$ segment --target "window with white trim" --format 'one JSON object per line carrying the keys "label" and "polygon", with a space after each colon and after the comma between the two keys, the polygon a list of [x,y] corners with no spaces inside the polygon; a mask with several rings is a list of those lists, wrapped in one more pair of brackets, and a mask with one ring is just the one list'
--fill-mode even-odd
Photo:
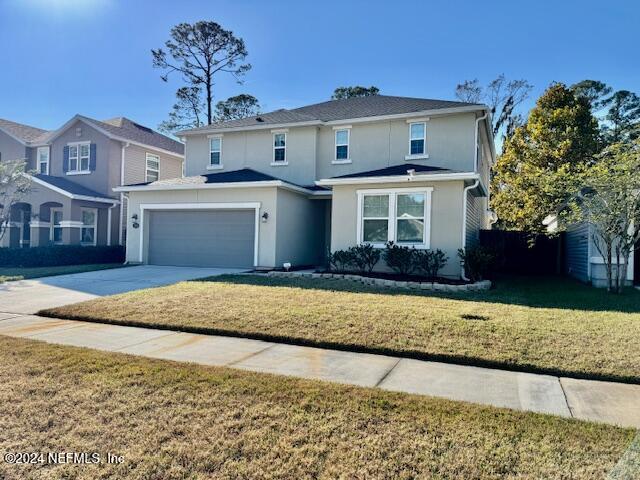
{"label": "window with white trim", "polygon": [[274,143],[273,156],[273,163],[286,163],[286,133],[274,133],[273,136]]}
{"label": "window with white trim", "polygon": [[368,243],[381,247],[388,241],[392,241],[400,245],[407,245],[419,248],[429,248],[430,210],[431,187],[422,188],[373,191],[369,190],[358,192],[358,203],[359,207],[358,216],[359,227],[358,229],[358,243]]}
{"label": "window with white trim", "polygon": [[159,169],[160,157],[157,155],[146,153],[146,158],[145,181],[150,182],[157,181],[159,178]]}
{"label": "window with white trim", "polygon": [[50,158],[49,151],[50,153],[49,147],[38,147],[37,151],[38,169],[38,173],[44,175],[49,175],[49,156]]}
{"label": "window with white trim", "polygon": [[69,145],[69,167],[68,172],[74,173],[83,172],[90,172],[90,142],[77,144]]}
{"label": "window with white trim", "polygon": [[50,241],[55,244],[59,244],[62,243],[62,229],[61,225],[63,214],[62,209],[58,208],[51,208],[50,213]]}
{"label": "window with white trim", "polygon": [[214,137],[209,139],[210,145],[210,166],[220,166],[222,163],[222,137]]}
{"label": "window with white trim", "polygon": [[342,161],[349,161],[349,155],[350,129],[339,129],[335,131],[335,160],[339,162]]}
{"label": "window with white trim", "polygon": [[409,144],[409,152],[410,156],[418,156],[426,154],[426,122],[417,122],[409,124],[410,135]]}
{"label": "window with white trim", "polygon": [[96,245],[96,238],[97,216],[97,209],[91,209],[87,208],[81,210],[82,227],[81,228],[81,245]]}

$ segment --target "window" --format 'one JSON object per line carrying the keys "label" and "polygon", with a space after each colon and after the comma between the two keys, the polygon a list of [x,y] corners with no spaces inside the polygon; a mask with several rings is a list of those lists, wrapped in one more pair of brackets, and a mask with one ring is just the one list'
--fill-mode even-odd
{"label": "window", "polygon": [[213,137],[215,138],[210,138],[210,166],[222,166],[222,161],[221,157],[222,153],[222,138],[218,137]]}
{"label": "window", "polygon": [[68,173],[86,173],[90,172],[90,143],[81,143],[77,144],[69,145],[69,164]]}
{"label": "window", "polygon": [[389,195],[365,195],[363,199],[363,227],[362,242],[377,244],[388,242],[389,206]]}
{"label": "window", "polygon": [[52,208],[50,213],[51,217],[50,225],[50,239],[53,243],[58,244],[62,242],[62,229],[61,225],[62,217],[62,210]]}
{"label": "window", "polygon": [[350,129],[340,129],[335,131],[335,160],[339,162],[341,161],[346,162],[349,160],[349,151]]}
{"label": "window", "polygon": [[418,123],[410,123],[410,156],[420,156],[425,155],[426,151],[425,147],[426,141],[426,122],[420,122]]}
{"label": "window", "polygon": [[81,214],[82,221],[81,234],[81,245],[96,245],[96,233],[97,213],[97,209],[82,209]]}
{"label": "window", "polygon": [[37,152],[38,169],[38,173],[44,175],[49,175],[49,147],[38,147]]}
{"label": "window", "polygon": [[389,240],[401,245],[410,245],[419,248],[429,248],[430,238],[430,222],[429,215],[430,209],[431,187],[424,187],[420,188],[385,190],[368,190],[358,191],[358,243],[368,243],[381,247]]}
{"label": "window", "polygon": [[145,182],[151,182],[159,180],[159,166],[160,160],[159,156],[147,153],[146,156],[146,161]]}
{"label": "window", "polygon": [[278,163],[282,164],[286,163],[286,133],[276,133],[273,135],[274,141],[274,150],[273,163],[279,164]]}

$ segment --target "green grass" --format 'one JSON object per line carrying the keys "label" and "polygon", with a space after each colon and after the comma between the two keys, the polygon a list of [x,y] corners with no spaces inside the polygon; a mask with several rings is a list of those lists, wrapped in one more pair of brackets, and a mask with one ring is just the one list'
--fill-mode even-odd
{"label": "green grass", "polygon": [[0,282],[20,280],[35,278],[85,272],[105,269],[118,268],[122,266],[121,264],[84,264],[82,265],[54,266],[48,267],[18,268],[0,268]]}
{"label": "green grass", "polygon": [[68,318],[147,326],[205,333],[217,333],[321,346],[536,372],[560,374],[575,377],[640,382],[640,294],[635,290],[616,296],[569,280],[553,278],[523,279],[511,278],[498,282],[495,290],[464,295],[435,295],[379,290],[340,280],[296,279],[238,275],[215,277],[205,281],[184,282],[165,287],[138,291],[44,311],[45,315]]}
{"label": "green grass", "polygon": [[0,478],[146,479],[237,478],[266,479],[339,478],[540,479],[603,479],[632,442],[633,430],[561,418],[391,392],[210,367],[182,364],[0,336],[0,456],[7,452],[99,452],[104,460],[107,452],[124,456],[123,464],[77,465],[10,465],[0,460]]}

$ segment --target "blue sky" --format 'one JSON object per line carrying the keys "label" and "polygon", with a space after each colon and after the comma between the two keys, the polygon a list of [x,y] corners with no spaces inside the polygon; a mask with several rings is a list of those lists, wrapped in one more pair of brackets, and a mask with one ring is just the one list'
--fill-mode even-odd
{"label": "blue sky", "polygon": [[245,91],[258,97],[265,111],[299,106],[328,99],[335,86],[357,84],[378,86],[383,94],[451,99],[457,82],[476,77],[485,82],[504,72],[508,78],[525,78],[536,86],[529,106],[551,81],[571,83],[587,78],[601,79],[616,88],[640,92],[640,59],[637,29],[640,24],[640,2],[632,1],[444,1],[343,1],[111,0],[0,0],[0,117],[50,129],[58,127],[77,112],[100,119],[123,115],[154,128],[165,118],[174,100],[174,90],[181,84],[176,76],[168,85],[159,79],[160,72],[151,67],[150,49],[162,46],[174,24],[204,19],[216,21],[245,40],[253,68],[240,86],[229,77],[220,77],[214,89],[217,101]]}

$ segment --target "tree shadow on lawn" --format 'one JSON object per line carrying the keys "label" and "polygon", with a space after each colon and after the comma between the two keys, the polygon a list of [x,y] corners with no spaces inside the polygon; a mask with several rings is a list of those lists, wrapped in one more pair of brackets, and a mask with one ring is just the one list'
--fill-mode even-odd
{"label": "tree shadow on lawn", "polygon": [[551,276],[501,276],[494,281],[494,287],[488,291],[456,293],[408,290],[375,287],[338,279],[280,278],[257,274],[255,275],[224,275],[193,280],[200,282],[222,282],[238,284],[281,287],[292,287],[315,290],[341,291],[355,293],[377,293],[387,295],[405,295],[434,297],[464,301],[493,303],[543,308],[577,310],[601,312],[640,313],[640,292],[629,287],[622,295],[609,294],[603,289],[594,288],[567,277]]}

